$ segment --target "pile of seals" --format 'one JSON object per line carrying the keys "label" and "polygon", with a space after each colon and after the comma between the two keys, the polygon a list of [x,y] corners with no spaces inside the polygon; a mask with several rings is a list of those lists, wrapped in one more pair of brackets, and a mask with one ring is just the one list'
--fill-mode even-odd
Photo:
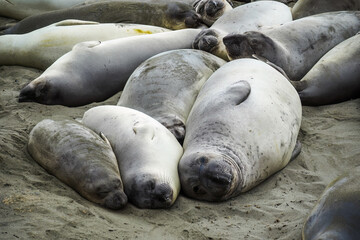
{"label": "pile of seals", "polygon": [[[42,1],[27,1],[28,11],[21,10],[25,3],[19,0],[0,1],[0,14],[22,20],[12,26],[4,26],[0,40],[0,64],[19,64],[46,70],[22,89],[19,96],[19,102],[33,102],[52,105],[57,104],[72,107],[103,101],[122,90],[117,106],[98,106],[85,112],[80,122],[71,120],[57,121],[46,119],[38,123],[29,134],[28,152],[41,166],[89,200],[111,209],[122,209],[128,201],[140,208],[169,208],[174,202],[181,191],[191,198],[208,201],[225,201],[251,189],[284,167],[300,153],[301,145],[297,140],[302,118],[302,105],[319,105],[336,103],[360,96],[360,24],[359,4],[353,0],[340,5],[335,1],[298,1],[292,9],[282,3],[274,1],[255,1],[233,8],[231,1],[221,0],[172,1],[156,0],[73,1],[70,5],[50,4],[45,8]],[[305,224],[303,238],[339,236],[347,226],[341,226],[334,232],[314,233],[314,223],[319,214],[315,213]],[[358,199],[359,191],[341,189],[340,199],[332,200],[331,194],[324,193],[318,208],[332,202]],[[347,234],[360,234],[356,230],[347,228]],[[342,188],[336,182],[331,188]]]}

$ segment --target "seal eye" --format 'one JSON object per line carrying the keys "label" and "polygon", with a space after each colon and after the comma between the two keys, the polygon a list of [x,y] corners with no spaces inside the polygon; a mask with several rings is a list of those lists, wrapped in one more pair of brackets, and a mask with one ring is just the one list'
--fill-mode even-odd
{"label": "seal eye", "polygon": [[148,180],[148,189],[150,190],[154,190],[155,188],[155,181],[154,180],[150,180],[149,182]]}

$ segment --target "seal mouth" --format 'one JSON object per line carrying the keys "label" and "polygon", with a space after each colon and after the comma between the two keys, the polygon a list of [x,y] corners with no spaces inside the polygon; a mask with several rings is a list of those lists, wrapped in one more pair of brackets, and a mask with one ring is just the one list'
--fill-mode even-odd
{"label": "seal mouth", "polygon": [[219,42],[217,35],[215,31],[210,29],[204,29],[206,30],[202,30],[195,39],[193,43],[193,48],[209,52],[211,53],[216,50],[217,47]]}
{"label": "seal mouth", "polygon": [[210,1],[206,4],[205,9],[206,15],[212,19],[216,19],[215,20],[220,16],[222,15],[223,10],[225,6],[223,2],[214,0]]}

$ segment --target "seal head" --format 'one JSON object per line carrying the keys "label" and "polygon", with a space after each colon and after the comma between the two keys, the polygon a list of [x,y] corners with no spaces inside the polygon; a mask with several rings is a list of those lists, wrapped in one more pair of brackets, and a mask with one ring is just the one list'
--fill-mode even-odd
{"label": "seal head", "polygon": [[158,174],[145,173],[134,176],[133,177],[131,186],[125,186],[125,191],[131,200],[134,205],[140,208],[149,208],[153,209],[158,208],[168,208],[172,205],[175,200],[174,197],[176,194],[173,190],[168,181],[162,181]]}
{"label": "seal head", "polygon": [[198,0],[193,3],[193,7],[194,7],[196,12],[200,14],[202,17],[203,22],[207,25],[210,26],[220,17],[227,11],[232,9],[232,5],[230,1],[224,0]]}
{"label": "seal head", "polygon": [[22,89],[18,97],[18,101],[21,102],[35,102],[43,104],[47,104],[52,105],[57,103],[56,101],[52,101],[56,99],[60,100],[60,94],[56,89],[52,87],[51,83],[44,78],[45,77],[40,77],[35,80],[31,82]]}
{"label": "seal head", "polygon": [[196,152],[182,158],[179,165],[179,172],[182,189],[186,195],[192,198],[209,201],[221,201],[230,198],[237,189],[242,180],[239,167],[231,158],[223,154],[208,152]]}
{"label": "seal head", "polygon": [[172,2],[167,5],[166,16],[167,14],[169,23],[165,25],[169,25],[168,28],[175,29],[193,28],[197,28],[201,26],[202,25],[201,16],[193,10],[190,10],[187,4]]}

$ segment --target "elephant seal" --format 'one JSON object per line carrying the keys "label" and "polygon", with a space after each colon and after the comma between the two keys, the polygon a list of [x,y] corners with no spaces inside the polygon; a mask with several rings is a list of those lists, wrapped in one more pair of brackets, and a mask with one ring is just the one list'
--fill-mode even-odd
{"label": "elephant seal", "polygon": [[360,231],[359,227],[360,217],[360,190],[359,186],[360,182],[360,167],[358,167],[353,170],[339,177],[329,184],[324,191],[304,224],[302,232],[302,240],[340,239],[345,240],[345,239],[352,240],[360,239]]}
{"label": "elephant seal", "polygon": [[360,97],[360,83],[359,79],[360,75],[360,34],[358,34],[342,42],[325,54],[301,80],[292,82],[298,92],[303,105],[317,106],[320,105],[332,104]]}
{"label": "elephant seal", "polygon": [[342,1],[336,0],[298,0],[295,4],[292,9],[293,18],[296,19],[302,18],[308,16],[327,12],[338,11],[359,11],[360,9],[360,1],[358,0],[340,0]]}
{"label": "elephant seal", "polygon": [[201,31],[194,41],[193,48],[203,50],[211,53],[228,61],[229,59],[226,52],[226,49],[222,41],[223,37],[230,33],[243,33],[247,31],[253,31],[258,30],[265,26],[279,25],[288,22],[292,21],[291,9],[284,4],[273,1],[261,1],[247,4],[237,7],[221,16],[209,29],[205,29]]}
{"label": "elephant seal", "polygon": [[28,146],[28,151],[34,160],[50,173],[66,184],[71,187],[81,195],[90,201],[94,202],[111,209],[119,209],[125,206],[127,202],[127,197],[123,190],[123,185],[117,163],[116,158],[112,149],[106,138],[103,139],[88,128],[77,122],[70,120],[55,121],[49,119],[45,119],[38,123],[30,132]]}
{"label": "elephant seal", "polygon": [[114,150],[118,163],[124,186],[124,190],[128,197],[129,201],[139,208],[168,208],[175,202],[180,190],[180,183],[177,169],[179,160],[183,152],[182,148],[174,136],[162,125],[157,121],[149,116],[136,110],[119,106],[100,106],[91,109],[85,112],[82,121],[87,126],[97,132],[103,132],[109,140]]}
{"label": "elephant seal", "polygon": [[229,58],[233,59],[252,56],[254,54],[268,60],[283,69],[290,79],[296,81],[300,80],[314,65],[325,53],[342,41],[356,34],[360,29],[360,11],[340,11],[320,14],[299,19],[273,28],[260,31],[250,31],[243,34],[230,34],[223,38]]}
{"label": "elephant seal", "polygon": [[164,28],[148,25],[130,24],[100,24],[96,22],[83,21],[79,20],[65,20],[31,32],[26,34],[6,35],[0,36],[0,65],[20,65],[28,67],[32,67],[44,70],[52,64],[59,58],[66,53],[70,51],[75,44],[86,41],[102,41],[132,36],[170,31]]}
{"label": "elephant seal", "polygon": [[133,73],[128,80],[125,86],[117,105],[132,108],[140,111],[152,117],[157,120],[170,130],[182,145],[185,134],[185,122],[198,93],[203,84],[211,75],[216,70],[226,62],[219,58],[203,51],[192,49],[180,49],[161,53],[143,62]]}
{"label": "elephant seal", "polygon": [[102,23],[130,23],[143,24],[157,26],[175,30],[187,28],[196,28],[201,26],[200,16],[187,4],[179,2],[159,2],[127,1],[128,2],[118,1],[106,1],[104,2],[97,2],[78,6],[70,8],[52,11],[37,15],[28,17],[22,20],[13,26],[3,31],[3,34],[21,34],[30,32],[39,28],[44,27],[57,22],[68,19],[76,19],[88,21],[94,21]]}
{"label": "elephant seal", "polygon": [[68,8],[81,3],[83,3],[87,0],[67,0],[65,1],[51,0],[0,0],[0,16],[12,18],[19,20],[34,15],[43,13],[49,11],[61,9]]}
{"label": "elephant seal", "polygon": [[196,12],[200,14],[202,20],[207,26],[211,26],[215,21],[225,13],[231,11],[232,11],[233,7],[231,0],[195,0],[193,4],[193,6]]}
{"label": "elephant seal", "polygon": [[51,105],[57,104],[71,107],[85,105],[90,103],[103,101],[122,90],[129,77],[136,68],[145,60],[159,53],[176,49],[191,48],[191,44],[195,37],[200,31],[199,29],[184,29],[175,31],[110,40],[102,42],[98,41],[85,42],[75,45],[72,50],[61,57],[36,79],[31,82],[20,91],[19,102],[27,102],[31,101]]}
{"label": "elephant seal", "polygon": [[187,120],[186,125],[187,130],[183,145],[184,153],[179,163],[179,172],[182,189],[187,196],[197,199],[209,201],[223,201],[249,190],[283,167],[300,152],[300,148],[295,148],[298,134],[300,128],[302,113],[301,103],[298,95],[293,87],[283,75],[267,64],[261,61],[253,59],[238,59],[225,64],[216,71],[206,82],[200,91]]}

